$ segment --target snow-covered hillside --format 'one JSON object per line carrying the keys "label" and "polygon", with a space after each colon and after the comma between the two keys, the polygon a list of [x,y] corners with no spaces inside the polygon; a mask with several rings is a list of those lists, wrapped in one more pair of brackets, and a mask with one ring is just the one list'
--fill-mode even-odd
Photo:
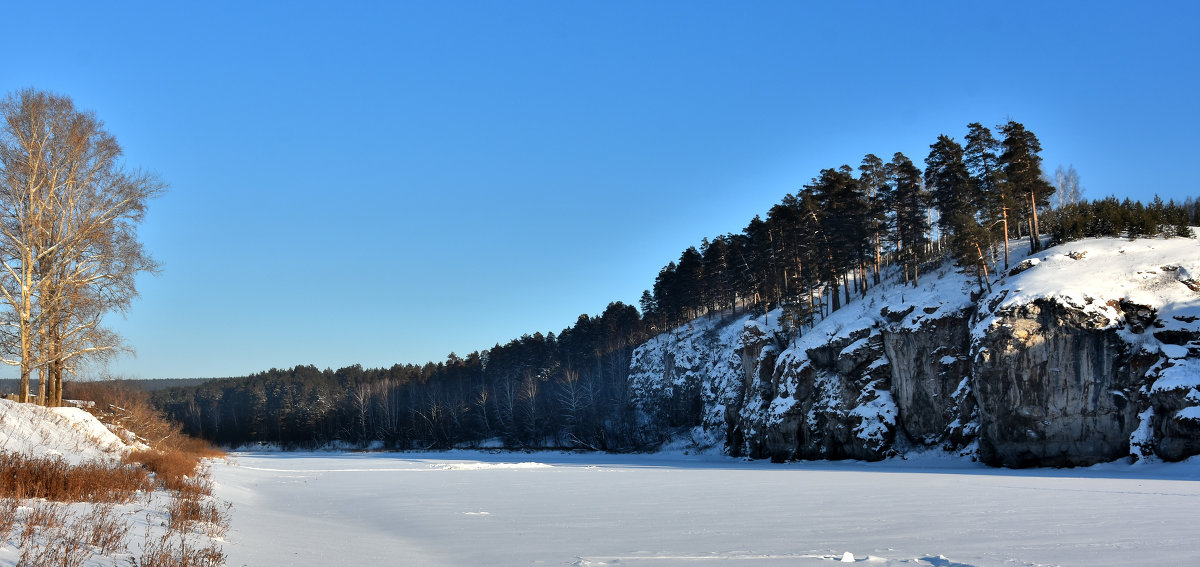
{"label": "snow-covered hillside", "polygon": [[844,458],[881,459],[916,446],[934,446],[981,457],[994,465],[1088,464],[1130,455],[1177,460],[1200,451],[1200,241],[1192,239],[1086,239],[1028,256],[1018,247],[1011,269],[983,293],[975,280],[946,265],[923,277],[916,288],[894,280],[875,287],[796,337],[787,337],[778,327],[778,315],[703,318],[651,340],[634,353],[630,377],[634,397],[650,435],[676,433],[694,425],[689,436],[700,443],[713,439],[731,453],[779,459]]}

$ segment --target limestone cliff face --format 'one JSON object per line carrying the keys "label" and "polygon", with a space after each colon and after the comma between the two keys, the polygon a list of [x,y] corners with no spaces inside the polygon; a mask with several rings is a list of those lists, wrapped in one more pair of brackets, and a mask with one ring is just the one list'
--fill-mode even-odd
{"label": "limestone cliff face", "polygon": [[1144,332],[1144,322],[1136,319],[1152,317],[1146,309],[1132,308],[1129,321],[1116,312],[1112,319],[1048,299],[1006,307],[993,313],[985,333],[978,337],[973,346],[973,383],[980,416],[980,455],[986,463],[1010,466],[1043,465],[1089,465],[1130,455],[1130,436],[1139,424],[1138,414],[1148,405],[1143,394],[1148,369],[1158,358],[1157,353],[1145,352],[1125,340],[1120,333],[1127,324]]}
{"label": "limestone cliff face", "polygon": [[1200,453],[1200,282],[1200,245],[1195,242],[1094,240],[1074,244],[1088,249],[1049,249],[995,283],[992,292],[978,295],[973,281],[947,268],[928,276],[920,288],[881,285],[803,332],[786,332],[778,326],[778,314],[703,319],[652,340],[635,351],[630,386],[648,439],[677,437],[685,432],[696,442],[721,446],[730,454],[773,459],[882,459],[912,448],[929,447],[970,455],[997,466],[1080,466],[1126,457],[1177,460]]}
{"label": "limestone cliff face", "polygon": [[910,440],[921,445],[944,445],[951,450],[962,450],[975,442],[978,428],[976,407],[970,376],[971,361],[969,321],[974,309],[966,309],[929,319],[914,327],[895,324],[895,314],[884,313],[891,323],[882,334],[885,353],[892,371],[893,395],[897,402],[901,425]]}

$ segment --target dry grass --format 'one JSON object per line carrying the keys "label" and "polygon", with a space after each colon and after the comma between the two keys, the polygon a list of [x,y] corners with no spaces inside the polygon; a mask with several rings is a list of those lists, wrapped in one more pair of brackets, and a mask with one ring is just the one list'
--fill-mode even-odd
{"label": "dry grass", "polygon": [[125,463],[136,463],[153,473],[158,484],[170,490],[185,490],[188,479],[195,476],[202,460],[206,458],[223,458],[225,453],[204,440],[187,436],[176,423],[172,422],[150,404],[147,393],[120,381],[70,383],[68,392],[72,398],[92,400],[93,404],[86,408],[103,422],[128,430],[150,448],[133,452],[125,457]]}
{"label": "dry grass", "polygon": [[132,501],[138,492],[150,488],[149,478],[145,470],[135,466],[97,462],[87,462],[73,466],[60,457],[36,457],[12,453],[0,453],[0,497],[20,498],[41,498],[62,502],[126,503]]}
{"label": "dry grass", "polygon": [[67,521],[67,506],[55,502],[43,501],[34,504],[25,516],[23,528],[18,539],[21,550],[32,549],[39,546],[35,545],[37,541],[36,537],[41,533],[54,533],[61,530]]}
{"label": "dry grass", "polygon": [[185,534],[169,531],[159,537],[155,537],[147,530],[146,538],[139,557],[130,560],[132,567],[219,567],[225,564],[225,555],[219,546],[211,542],[206,545],[198,545],[190,544]]}
{"label": "dry grass", "polygon": [[65,504],[49,502],[41,502],[33,506],[26,516],[19,542],[21,553],[17,563],[18,567],[80,567],[96,553],[107,555],[126,550],[129,524],[123,520],[112,504],[103,504],[95,506],[90,513],[72,518]]}
{"label": "dry grass", "polygon": [[91,547],[80,537],[83,529],[80,523],[76,522],[69,525],[63,524],[49,530],[44,540],[39,544],[21,546],[21,554],[17,563],[17,567],[82,567],[93,554]]}
{"label": "dry grass", "polygon": [[204,457],[221,457],[223,453],[202,440],[185,435],[178,424],[170,420],[150,403],[149,395],[136,387],[121,381],[106,381],[102,382],[67,382],[67,393],[71,399],[92,401],[91,405],[84,408],[104,423],[113,425],[131,432],[147,445],[152,448],[169,452],[179,451],[198,454]]}
{"label": "dry grass", "polygon": [[121,513],[116,510],[112,504],[101,504],[93,507],[92,511],[81,519],[83,525],[85,529],[85,541],[102,555],[109,555],[126,549],[129,530],[131,526]]}
{"label": "dry grass", "polygon": [[200,458],[196,455],[175,451],[162,451],[151,449],[129,453],[125,458],[125,462],[139,464],[147,470],[154,473],[157,484],[169,490],[181,490],[186,484],[189,477],[195,475],[200,463]]}
{"label": "dry grass", "polygon": [[7,497],[2,497],[0,500],[0,541],[7,540],[13,529],[16,525],[18,519],[17,515],[21,505],[21,501],[15,498]]}
{"label": "dry grass", "polygon": [[223,537],[229,526],[229,511],[231,507],[228,503],[222,504],[212,498],[196,499],[180,497],[173,499],[168,505],[168,530],[186,533],[197,530],[211,537]]}

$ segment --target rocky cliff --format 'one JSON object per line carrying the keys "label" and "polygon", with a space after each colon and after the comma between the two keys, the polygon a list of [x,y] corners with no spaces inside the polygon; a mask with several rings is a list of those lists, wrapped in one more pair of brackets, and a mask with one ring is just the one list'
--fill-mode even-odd
{"label": "rocky cliff", "polygon": [[1125,457],[1176,460],[1200,453],[1200,286],[1192,277],[1200,272],[1200,241],[1186,239],[1146,240],[1092,239],[1049,249],[1023,261],[981,294],[975,282],[946,265],[914,287],[893,281],[879,286],[807,329],[789,334],[779,327],[778,314],[709,316],[653,339],[633,353],[630,386],[647,438],[665,439],[685,433],[697,442],[719,444],[730,454],[777,459],[882,459],[922,447],[937,447],[1003,466],[1084,465]]}

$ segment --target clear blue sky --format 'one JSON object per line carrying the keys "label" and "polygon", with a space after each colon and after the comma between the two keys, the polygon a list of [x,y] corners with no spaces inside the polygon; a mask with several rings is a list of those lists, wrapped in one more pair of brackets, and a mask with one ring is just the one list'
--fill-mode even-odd
{"label": "clear blue sky", "polygon": [[1200,10],[1195,2],[662,2],[489,2],[82,2],[4,2],[0,92],[31,86],[65,94],[100,117],[126,149],[127,163],[157,172],[171,189],[153,204],[140,236],[165,270],[139,280],[140,295],[126,318],[109,318],[139,354],[113,363],[112,373],[140,378],[226,376],[300,364],[333,367],[442,360],[538,331],[561,331],[582,313],[597,314],[613,299],[635,304],[662,266],[705,237],[736,231],[825,168],[902,151],[919,164],[942,132],[962,140],[968,122],[996,125],[1015,118],[1040,136],[1046,168],[1074,164],[1089,196],[1198,197],[1196,132],[1200,130]]}

